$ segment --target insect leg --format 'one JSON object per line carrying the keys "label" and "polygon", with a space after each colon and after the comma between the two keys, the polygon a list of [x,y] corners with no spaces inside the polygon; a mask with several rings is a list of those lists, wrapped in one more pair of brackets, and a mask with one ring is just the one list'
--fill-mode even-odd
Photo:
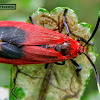
{"label": "insect leg", "polygon": [[[64,65],[65,63],[65,61],[62,61],[62,63],[56,62],[55,63],[55,64],[60,65]],[[49,64],[50,63],[46,63],[45,65],[45,69],[47,69]]]}
{"label": "insect leg", "polygon": [[65,65],[65,61],[62,61],[62,63],[56,62],[55,63],[55,64],[60,65]]}
{"label": "insect leg", "polygon": [[31,15],[29,18],[32,24],[35,25],[33,21]]}
{"label": "insect leg", "polygon": [[45,69],[47,69],[49,64],[50,63],[46,63],[45,65]]}
{"label": "insect leg", "polygon": [[82,69],[79,64],[75,63],[77,62],[72,59],[70,59],[71,61],[77,68],[76,71],[78,77],[79,75],[79,71]]}
{"label": "insect leg", "polygon": [[68,9],[65,9],[64,12],[63,19],[63,23],[65,26],[67,32],[67,36],[69,36],[69,30],[67,25],[65,15],[66,17],[66,13]]}
{"label": "insect leg", "polygon": [[[81,42],[87,43],[87,41],[82,38],[78,38],[77,40],[78,42],[83,41]],[[88,43],[89,45],[94,46],[94,44],[92,43]]]}

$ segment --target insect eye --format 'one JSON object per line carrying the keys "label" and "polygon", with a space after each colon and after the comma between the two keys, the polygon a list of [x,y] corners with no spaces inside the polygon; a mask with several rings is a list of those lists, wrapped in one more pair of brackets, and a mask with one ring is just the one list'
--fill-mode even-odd
{"label": "insect eye", "polygon": [[79,46],[79,47],[78,51],[79,55],[83,53],[84,51],[84,47],[83,46]]}

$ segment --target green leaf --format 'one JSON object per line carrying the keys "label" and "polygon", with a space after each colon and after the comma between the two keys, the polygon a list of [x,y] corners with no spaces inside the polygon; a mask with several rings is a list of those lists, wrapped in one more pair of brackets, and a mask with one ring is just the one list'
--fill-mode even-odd
{"label": "green leaf", "polygon": [[[18,69],[22,72],[18,72],[18,74],[16,74],[17,72],[17,67],[12,67],[11,71],[11,80],[15,79],[16,76],[16,84],[12,81],[10,82],[13,82],[13,86],[11,85],[10,89],[11,91],[14,86],[18,88],[15,93],[15,94],[19,99],[26,100],[79,100],[85,89],[88,82],[91,71],[92,68],[90,63],[83,53],[82,55],[78,55],[76,59],[75,57],[75,61],[82,67],[82,69],[79,73],[79,76],[76,75],[76,67],[72,64],[70,60],[67,60],[65,65],[56,65],[51,63],[47,69],[44,68],[45,64],[40,64],[26,65],[22,65],[18,66]],[[63,24],[63,17],[64,9],[68,7],[57,7],[49,13],[46,9],[40,8],[35,12],[32,15],[33,20],[35,24],[36,25],[44,27],[59,32],[60,30],[59,26],[61,27]],[[68,8],[68,11],[66,15],[66,21],[68,25],[70,31],[70,35],[73,39],[77,40],[78,38],[82,38],[87,41],[89,39],[90,35],[90,25],[88,24],[80,24],[78,23],[78,19],[74,11],[73,10]],[[85,48],[85,52],[89,55],[93,62],[95,62],[96,58],[96,56],[93,52],[93,47],[89,45],[88,44]],[[66,30],[63,26],[62,29],[62,34],[66,34]],[[27,23],[30,23],[29,19],[28,18]],[[79,42],[83,45],[85,43],[81,42]],[[19,93],[19,91],[21,91],[21,95],[17,93]],[[15,99],[11,99],[9,100],[13,100]],[[15,89],[12,91],[14,92]]]}

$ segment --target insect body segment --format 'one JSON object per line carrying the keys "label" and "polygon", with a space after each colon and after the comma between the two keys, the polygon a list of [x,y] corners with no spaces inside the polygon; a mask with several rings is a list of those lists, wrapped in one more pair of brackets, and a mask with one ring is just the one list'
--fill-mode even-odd
{"label": "insect body segment", "polygon": [[[68,60],[72,58],[77,57],[78,51],[79,53],[78,47],[79,49],[79,43],[71,38],[71,37],[65,35],[48,29],[34,25],[27,23],[21,22],[5,21],[1,21],[0,23],[1,37],[1,41],[2,39],[0,46],[1,46],[0,61],[2,63],[6,63],[15,65],[32,64],[46,63],[50,63],[59,61],[63,61]],[[26,28],[27,27],[29,28]]]}

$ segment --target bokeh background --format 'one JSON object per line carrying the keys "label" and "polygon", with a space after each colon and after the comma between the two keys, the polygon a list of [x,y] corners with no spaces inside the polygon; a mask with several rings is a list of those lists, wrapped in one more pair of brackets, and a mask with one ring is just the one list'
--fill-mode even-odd
{"label": "bokeh background", "polygon": [[[47,9],[49,11],[50,11],[56,7],[68,7],[74,10],[76,13],[79,19],[79,22],[84,22],[88,23],[92,25],[91,30],[93,31],[94,28],[99,14],[100,6],[100,0],[0,0],[0,4],[16,4],[16,10],[0,10],[0,21],[5,20],[19,21],[23,21],[25,22],[29,16],[39,8],[42,8],[40,7]],[[84,93],[81,99],[82,100],[100,100],[100,96],[97,89],[96,81],[94,75],[94,73],[92,73],[90,79],[89,84],[88,84]],[[10,67],[11,65],[4,64],[0,64],[0,86],[2,86],[9,87],[10,77]],[[95,41],[94,42],[95,45],[94,50],[95,53],[99,54],[97,58],[97,60],[95,64],[97,69],[98,69],[99,75],[100,77],[100,26],[94,38]]]}

